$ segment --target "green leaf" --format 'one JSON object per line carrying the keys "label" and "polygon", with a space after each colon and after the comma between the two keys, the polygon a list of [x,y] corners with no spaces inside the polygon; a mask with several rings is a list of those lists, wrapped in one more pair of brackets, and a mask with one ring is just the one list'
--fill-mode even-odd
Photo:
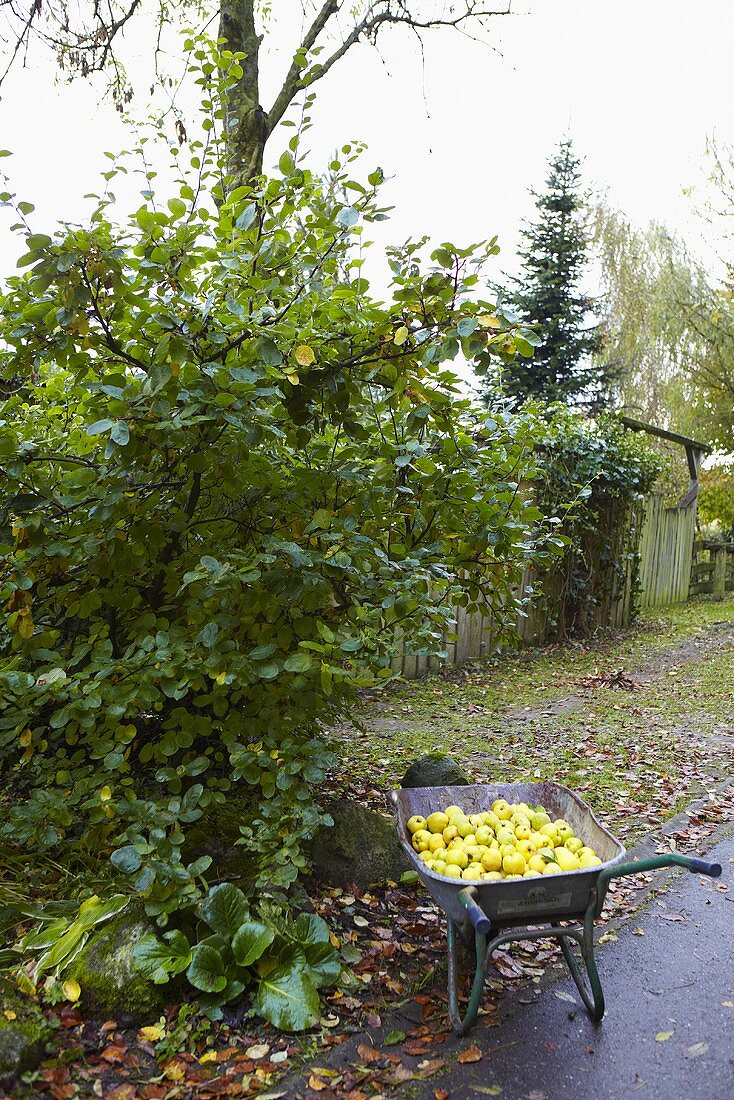
{"label": "green leaf", "polygon": [[137,871],[140,867],[143,860],[134,845],[127,845],[114,851],[110,857],[110,862],[118,869],[128,874]]}
{"label": "green leaf", "polygon": [[359,216],[358,210],[352,206],[342,208],[337,215],[337,221],[343,228],[350,228],[357,224]]}
{"label": "green leaf", "polygon": [[312,660],[310,656],[307,652],[296,652],[287,658],[283,664],[286,671],[299,673],[308,671],[312,664]]}
{"label": "green leaf", "polygon": [[304,945],[303,949],[309,976],[316,987],[333,985],[338,981],[341,971],[341,963],[337,952],[329,942],[321,942]]}
{"label": "green leaf", "polygon": [[209,993],[218,993],[225,989],[227,982],[224,964],[221,954],[215,947],[205,944],[197,944],[193,950],[191,962],[186,972],[188,980],[199,990]]}
{"label": "green leaf", "polygon": [[175,197],[167,200],[167,205],[175,219],[185,216],[187,209],[186,203],[180,199]]}
{"label": "green leaf", "polygon": [[242,231],[246,231],[255,219],[257,208],[254,203],[249,203],[235,221],[236,228]]}
{"label": "green leaf", "polygon": [[209,893],[202,907],[204,918],[213,931],[223,936],[226,940],[231,941],[238,930],[249,918],[249,906],[244,894],[239,888],[232,883],[223,883],[212,888]]}
{"label": "green leaf", "polygon": [[256,1012],[278,1029],[288,1031],[301,1031],[313,1026],[319,1021],[320,1003],[318,993],[313,983],[303,970],[295,966],[279,967],[259,982],[253,1001],[253,1006]]}
{"label": "green leaf", "polygon": [[192,951],[184,934],[178,930],[173,930],[163,934],[163,941],[153,934],[142,937],[133,947],[132,956],[135,967],[149,980],[157,984],[164,984],[172,977],[184,971],[190,964],[192,957]]}
{"label": "green leaf", "polygon": [[115,421],[108,419],[101,419],[88,426],[86,430],[87,435],[92,436],[104,433],[108,431],[115,426]]}
{"label": "green leaf", "polygon": [[275,933],[273,929],[258,921],[249,920],[243,922],[232,940],[232,948],[235,959],[239,965],[245,967],[250,965],[260,957],[274,939]]}
{"label": "green leaf", "polygon": [[130,436],[129,428],[125,422],[120,420],[115,423],[110,434],[111,439],[120,446],[124,446],[129,442]]}

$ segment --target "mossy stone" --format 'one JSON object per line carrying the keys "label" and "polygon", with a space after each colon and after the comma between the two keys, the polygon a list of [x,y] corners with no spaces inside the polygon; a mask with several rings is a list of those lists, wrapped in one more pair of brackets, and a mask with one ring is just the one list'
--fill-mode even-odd
{"label": "mossy stone", "polygon": [[308,851],[315,878],[323,883],[345,887],[353,884],[362,889],[373,883],[387,879],[396,880],[411,864],[397,836],[394,823],[385,817],[356,803],[346,800],[341,800],[326,807],[334,821],[333,827],[322,828],[310,843]]}
{"label": "mossy stone", "polygon": [[[28,998],[20,994],[5,983],[0,983],[0,1003],[2,1007],[0,1014],[0,1090],[12,1087],[18,1075],[36,1067],[43,1058],[46,1040],[50,1033],[49,1025],[39,1008]],[[14,1017],[10,1020],[5,1013],[15,1013]]]}
{"label": "mossy stone", "polygon": [[409,766],[399,785],[405,788],[469,785],[470,781],[453,758],[444,753],[436,752],[422,756]]}
{"label": "mossy stone", "polygon": [[167,998],[171,1001],[171,987],[164,985],[156,985],[141,975],[134,965],[132,953],[136,943],[144,936],[156,931],[155,926],[137,910],[123,913],[102,927],[91,938],[64,976],[76,979],[81,989],[81,1009],[90,1016],[99,1019],[119,1019],[133,1026],[155,1021],[160,1015]]}

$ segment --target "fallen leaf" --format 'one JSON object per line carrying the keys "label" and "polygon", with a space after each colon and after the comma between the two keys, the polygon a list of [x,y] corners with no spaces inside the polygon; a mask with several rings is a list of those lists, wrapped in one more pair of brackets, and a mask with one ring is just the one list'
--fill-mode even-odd
{"label": "fallen leaf", "polygon": [[102,1052],[100,1057],[109,1064],[121,1064],[125,1062],[126,1058],[126,1049],[120,1044],[110,1044]]}
{"label": "fallen leaf", "polygon": [[417,1068],[420,1072],[422,1077],[427,1078],[445,1067],[445,1060],[440,1058],[438,1059],[426,1059],[419,1063],[418,1062]]}
{"label": "fallen leaf", "polygon": [[362,928],[365,928],[369,926],[369,923],[367,919],[360,915],[358,915],[353,918],[355,926]]}
{"label": "fallen leaf", "polygon": [[660,1042],[667,1041],[675,1033],[672,1031],[660,1031],[655,1036],[655,1041]]}
{"label": "fallen leaf", "polygon": [[160,1025],[149,1025],[140,1028],[137,1033],[137,1037],[138,1041],[158,1042],[164,1034],[164,1028]]}
{"label": "fallen leaf", "polygon": [[473,1045],[460,1052],[458,1056],[458,1061],[463,1064],[479,1062],[483,1057],[482,1053],[477,1046]]}
{"label": "fallen leaf", "polygon": [[176,1082],[184,1080],[186,1076],[186,1065],[181,1061],[173,1059],[162,1066],[163,1072],[168,1079]]}
{"label": "fallen leaf", "polygon": [[406,1033],[399,1030],[392,1030],[385,1035],[384,1041],[385,1045],[394,1045],[403,1042],[406,1038]]}
{"label": "fallen leaf", "polygon": [[734,1001],[722,1001],[721,1004],[724,1007],[730,1008],[734,1008]]}
{"label": "fallen leaf", "polygon": [[448,1100],[450,1095],[449,1090],[438,1087],[434,1089],[434,1100]]}
{"label": "fallen leaf", "polygon": [[276,1052],[270,1056],[270,1061],[274,1063],[278,1064],[287,1060],[288,1056],[288,1052],[287,1049]]}
{"label": "fallen leaf", "polygon": [[645,934],[644,929],[640,928],[635,928],[637,929],[632,930],[632,934],[636,936],[644,936]]}
{"label": "fallen leaf", "polygon": [[661,919],[671,922],[685,922],[686,918],[679,914],[663,914]]}
{"label": "fallen leaf", "polygon": [[575,1005],[578,1004],[574,996],[566,992],[562,991],[554,991],[554,996],[562,1000]]}
{"label": "fallen leaf", "polygon": [[357,1046],[357,1051],[361,1059],[366,1063],[373,1063],[381,1060],[383,1056],[381,1053],[372,1046],[366,1043],[362,1042]]}
{"label": "fallen leaf", "polygon": [[132,1084],[126,1083],[117,1086],[105,1094],[107,1100],[135,1100],[137,1093],[137,1089]]}
{"label": "fallen leaf", "polygon": [[16,1019],[17,1015],[14,1011],[7,1009],[2,1013],[7,1020],[11,1021]]}
{"label": "fallen leaf", "polygon": [[79,1000],[81,993],[81,989],[79,983],[74,979],[67,979],[62,986],[62,991],[67,1000],[73,1003]]}
{"label": "fallen leaf", "polygon": [[204,1064],[217,1061],[217,1051],[207,1051],[201,1055],[198,1059],[200,1064]]}
{"label": "fallen leaf", "polygon": [[269,1053],[270,1049],[268,1044],[262,1043],[264,1044],[255,1044],[247,1049],[245,1052],[246,1057],[254,1061],[262,1059]]}
{"label": "fallen leaf", "polygon": [[686,1048],[685,1055],[688,1058],[696,1058],[706,1053],[709,1049],[709,1042],[701,1041]]}
{"label": "fallen leaf", "polygon": [[309,1077],[308,1084],[309,1088],[317,1092],[325,1090],[329,1087],[329,1082],[325,1081],[314,1074]]}
{"label": "fallen leaf", "polygon": [[414,1072],[402,1063],[393,1067],[386,1076],[388,1077],[391,1083],[401,1084],[414,1079]]}
{"label": "fallen leaf", "polygon": [[471,1087],[472,1091],[477,1092],[483,1095],[494,1096],[498,1096],[502,1094],[502,1089],[500,1085],[482,1086],[472,1084]]}

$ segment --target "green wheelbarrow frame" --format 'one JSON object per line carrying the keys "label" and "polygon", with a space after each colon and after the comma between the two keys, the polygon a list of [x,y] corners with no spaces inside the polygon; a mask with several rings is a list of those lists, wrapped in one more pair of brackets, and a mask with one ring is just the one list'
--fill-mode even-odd
{"label": "green wheelbarrow frame", "polygon": [[[559,784],[545,782],[533,784],[503,784],[404,789],[389,794],[400,838],[427,890],[446,914],[448,947],[448,996],[451,1025],[456,1033],[464,1036],[476,1022],[490,958],[497,948],[509,942],[555,938],[559,943],[563,956],[590,1017],[596,1022],[602,1019],[606,1005],[594,953],[594,923],[601,913],[611,879],[673,866],[713,877],[721,876],[721,865],[674,852],[624,863],[625,847],[605,829],[578,796]],[[542,803],[551,811],[569,820],[571,826],[605,858],[601,866],[553,875],[549,885],[545,878],[516,881],[467,884],[434,874],[420,861],[407,840],[406,822],[411,815],[452,803],[462,804],[470,812],[479,812],[498,797],[513,801]],[[469,944],[473,938],[476,955],[476,967],[468,1004],[462,1016],[459,1004],[459,939]]]}

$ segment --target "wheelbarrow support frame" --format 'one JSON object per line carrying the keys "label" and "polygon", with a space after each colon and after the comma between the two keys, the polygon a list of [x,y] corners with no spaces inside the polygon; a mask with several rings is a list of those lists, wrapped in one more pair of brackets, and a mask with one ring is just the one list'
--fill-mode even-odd
{"label": "wheelbarrow support frame", "polygon": [[[574,923],[554,921],[540,927],[523,925],[499,930],[491,939],[492,923],[476,900],[478,892],[470,885],[460,891],[459,898],[467,916],[462,926],[447,916],[449,1013],[453,1030],[460,1035],[465,1035],[475,1024],[479,1011],[488,965],[494,951],[504,944],[515,941],[554,938],[558,940],[565,960],[589,1015],[594,1022],[601,1021],[605,1010],[604,996],[594,954],[594,922],[600,916],[611,879],[677,865],[694,873],[717,877],[721,875],[721,866],[698,858],[670,853],[632,862],[618,863],[601,869],[590,893],[589,902],[583,916]],[[476,954],[476,967],[468,1004],[462,1017],[459,1003],[458,948],[460,939],[467,940],[472,929]],[[580,946],[580,962],[575,956],[572,945],[574,941]]]}

